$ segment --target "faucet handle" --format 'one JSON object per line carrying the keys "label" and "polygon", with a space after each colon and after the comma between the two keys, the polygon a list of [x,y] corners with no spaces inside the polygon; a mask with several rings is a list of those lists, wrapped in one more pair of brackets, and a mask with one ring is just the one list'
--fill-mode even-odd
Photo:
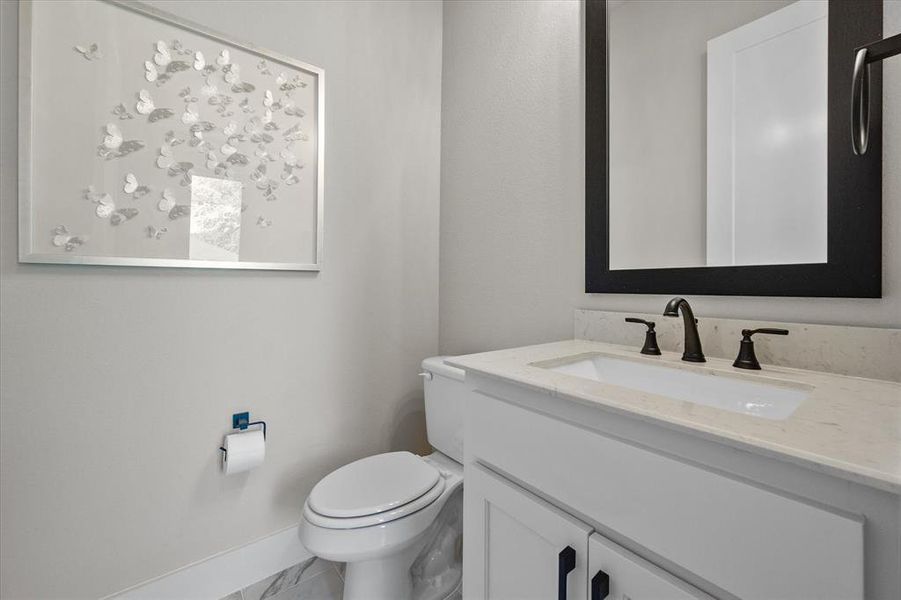
{"label": "faucet handle", "polygon": [[740,350],[736,359],[733,364],[734,367],[745,369],[760,370],[761,368],[755,352],[752,336],[758,333],[764,334],[781,335],[789,335],[788,329],[774,328],[759,328],[757,329],[743,329],[741,333],[743,337],[740,343]]}
{"label": "faucet handle", "polygon": [[742,329],[742,335],[746,338],[750,339],[751,336],[758,333],[764,334],[781,335],[788,335],[790,330],[778,328],[759,328],[757,329]]}
{"label": "faucet handle", "polygon": [[640,353],[647,355],[661,355],[660,349],[657,343],[655,328],[656,324],[655,322],[633,317],[627,317],[624,322],[643,324],[647,326],[645,341]]}
{"label": "faucet handle", "polygon": [[650,321],[639,318],[633,317],[627,317],[624,322],[634,323],[638,323],[645,324],[650,330],[654,329],[656,324],[654,321]]}

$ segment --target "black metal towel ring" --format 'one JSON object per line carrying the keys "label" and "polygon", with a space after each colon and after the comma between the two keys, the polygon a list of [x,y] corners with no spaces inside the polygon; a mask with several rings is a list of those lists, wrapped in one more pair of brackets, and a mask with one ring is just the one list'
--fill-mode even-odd
{"label": "black metal towel ring", "polygon": [[855,49],[855,56],[852,80],[852,103],[851,125],[853,150],[856,155],[864,155],[867,150],[869,138],[869,65],[901,53],[901,33]]}

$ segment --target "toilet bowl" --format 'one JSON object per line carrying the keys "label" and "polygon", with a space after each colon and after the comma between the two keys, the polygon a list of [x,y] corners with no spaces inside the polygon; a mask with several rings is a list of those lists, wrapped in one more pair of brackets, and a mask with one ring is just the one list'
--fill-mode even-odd
{"label": "toilet bowl", "polygon": [[442,357],[423,360],[426,413],[428,436],[436,451],[425,457],[406,452],[392,452],[366,457],[335,470],[317,483],[305,501],[300,528],[300,540],[314,555],[333,561],[346,563],[344,600],[443,600],[459,588],[461,576],[462,496],[462,406],[468,393],[463,371],[444,365]]}
{"label": "toilet bowl", "polygon": [[[407,452],[394,452],[362,459],[339,469],[322,480],[313,491],[304,506],[300,532],[301,540],[313,554],[329,560],[346,563],[344,599],[383,599],[397,600],[412,598],[414,583],[410,570],[414,562],[431,538],[427,535],[439,514],[463,482],[462,466],[437,452],[425,457],[420,457]],[[412,473],[409,481],[398,477],[405,469]],[[382,473],[386,479],[373,484]],[[462,500],[459,493],[454,500]]]}

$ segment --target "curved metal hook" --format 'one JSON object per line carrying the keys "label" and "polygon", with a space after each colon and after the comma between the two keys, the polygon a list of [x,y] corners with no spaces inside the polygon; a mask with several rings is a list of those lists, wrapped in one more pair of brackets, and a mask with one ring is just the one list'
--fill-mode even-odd
{"label": "curved metal hook", "polygon": [[856,155],[863,155],[867,151],[869,132],[869,66],[867,62],[867,48],[860,48],[856,54],[855,58],[852,81],[852,98],[851,125],[853,150]]}

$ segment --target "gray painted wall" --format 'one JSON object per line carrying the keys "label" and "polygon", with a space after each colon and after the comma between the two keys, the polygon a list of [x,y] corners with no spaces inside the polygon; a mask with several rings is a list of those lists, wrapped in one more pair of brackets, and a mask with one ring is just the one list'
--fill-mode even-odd
{"label": "gray painted wall", "polygon": [[[323,474],[349,460],[390,449],[423,449],[424,438],[419,360],[437,351],[441,4],[434,2],[248,2],[156,2],[160,7],[251,42],[323,67],[326,73],[325,263],[321,274],[30,265],[17,264],[16,4],[0,1],[2,36],[0,232],[0,326],[2,333],[0,404],[2,479],[0,486],[0,595],[4,598],[96,598],[297,523],[306,493]],[[242,408],[270,423],[266,464],[247,474],[224,478],[219,469],[219,445],[234,413]]]}
{"label": "gray painted wall", "polygon": [[[444,43],[442,107],[440,342],[442,353],[464,353],[572,337],[573,307],[656,313],[661,312],[668,297],[648,295],[585,295],[584,290],[584,58],[582,8],[578,1],[545,1],[523,2],[446,2],[444,6]],[[885,64],[884,157],[884,295],[882,299],[825,299],[744,297],[692,297],[697,315],[759,320],[901,327],[901,60]],[[901,32],[901,1],[885,1],[886,35]]]}

